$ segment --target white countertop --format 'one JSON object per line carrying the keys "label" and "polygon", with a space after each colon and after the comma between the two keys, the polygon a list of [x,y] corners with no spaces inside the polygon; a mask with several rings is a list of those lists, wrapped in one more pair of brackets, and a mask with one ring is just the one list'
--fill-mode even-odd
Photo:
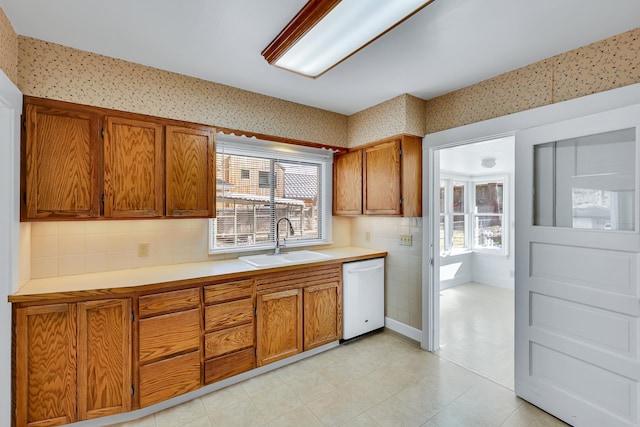
{"label": "white countertop", "polygon": [[[34,279],[27,282],[16,292],[12,296],[26,296],[39,294],[77,292],[105,289],[111,289],[124,288],[193,279],[214,279],[219,276],[266,270],[267,268],[257,268],[237,259],[210,261],[140,268],[67,276],[61,276],[39,279]],[[350,246],[314,251],[327,255],[331,258],[315,262],[339,261],[348,261],[354,258],[383,256],[387,253],[383,251]],[[302,262],[297,264],[313,264],[314,262]],[[288,264],[284,267],[296,264]]]}

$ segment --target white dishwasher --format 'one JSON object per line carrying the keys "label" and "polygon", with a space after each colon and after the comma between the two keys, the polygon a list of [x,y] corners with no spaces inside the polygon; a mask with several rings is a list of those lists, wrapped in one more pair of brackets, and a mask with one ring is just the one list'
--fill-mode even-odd
{"label": "white dishwasher", "polygon": [[384,266],[384,258],[376,258],[371,260],[357,261],[343,264],[343,339],[347,340],[377,329],[384,327],[384,283],[385,279]]}

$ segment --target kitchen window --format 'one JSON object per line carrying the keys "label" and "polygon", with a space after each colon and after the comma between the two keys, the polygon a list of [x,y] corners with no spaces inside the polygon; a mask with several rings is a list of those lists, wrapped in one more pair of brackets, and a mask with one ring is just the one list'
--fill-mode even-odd
{"label": "kitchen window", "polygon": [[269,249],[275,247],[276,221],[284,216],[291,221],[295,232],[292,236],[288,234],[289,227],[281,227],[280,232],[281,243],[285,237],[288,246],[300,246],[315,245],[330,242],[331,208],[331,175],[333,155],[330,151],[312,148],[219,134],[216,143],[216,218],[210,220],[209,253]]}

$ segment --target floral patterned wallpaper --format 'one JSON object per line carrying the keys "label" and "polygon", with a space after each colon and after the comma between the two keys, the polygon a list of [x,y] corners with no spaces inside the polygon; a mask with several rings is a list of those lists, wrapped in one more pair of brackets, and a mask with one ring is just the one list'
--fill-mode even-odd
{"label": "floral patterned wallpaper", "polygon": [[347,116],[183,75],[141,65],[27,37],[19,36],[18,41],[18,85],[23,94],[164,117],[282,137],[339,146],[347,146]]}
{"label": "floral patterned wallpaper", "polygon": [[426,133],[431,133],[575,98],[640,82],[640,28],[555,56],[501,75],[433,99],[426,102]]}
{"label": "floral patterned wallpaper", "polygon": [[12,25],[3,10],[0,7],[0,68],[17,86],[18,82],[18,37]]}
{"label": "floral patterned wallpaper", "polygon": [[362,111],[349,116],[348,123],[348,146],[353,147],[388,137],[404,133],[423,136],[425,132],[425,101],[408,94],[404,94]]}

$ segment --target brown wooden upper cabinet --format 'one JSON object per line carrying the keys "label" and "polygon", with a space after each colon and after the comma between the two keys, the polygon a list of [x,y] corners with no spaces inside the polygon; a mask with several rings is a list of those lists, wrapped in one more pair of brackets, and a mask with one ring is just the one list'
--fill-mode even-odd
{"label": "brown wooden upper cabinet", "polygon": [[155,122],[116,117],[107,117],[105,121],[104,144],[104,213],[106,217],[159,217],[163,215],[163,186],[164,178],[163,155],[163,145],[164,137],[163,126]]}
{"label": "brown wooden upper cabinet", "polygon": [[192,217],[214,217],[215,179],[215,134],[213,128],[192,128],[172,126],[166,126],[166,215],[177,217],[185,216]]}
{"label": "brown wooden upper cabinet", "polygon": [[[363,146],[344,155],[337,157],[334,166],[334,215],[380,215],[414,217],[421,216],[422,166],[421,138],[413,135],[401,135]],[[358,175],[358,163],[361,167]]]}
{"label": "brown wooden upper cabinet", "polygon": [[45,220],[107,218],[201,217],[215,217],[215,128],[196,124],[39,98],[25,97],[25,110],[22,161],[22,220]]}
{"label": "brown wooden upper cabinet", "polygon": [[356,150],[337,156],[334,161],[334,178],[333,209],[334,215],[362,215],[362,150]]}
{"label": "brown wooden upper cabinet", "polygon": [[22,156],[23,181],[23,216],[27,219],[66,219],[99,217],[100,206],[99,133],[99,115],[80,110],[57,108],[39,105],[26,105],[25,114],[25,144]]}

